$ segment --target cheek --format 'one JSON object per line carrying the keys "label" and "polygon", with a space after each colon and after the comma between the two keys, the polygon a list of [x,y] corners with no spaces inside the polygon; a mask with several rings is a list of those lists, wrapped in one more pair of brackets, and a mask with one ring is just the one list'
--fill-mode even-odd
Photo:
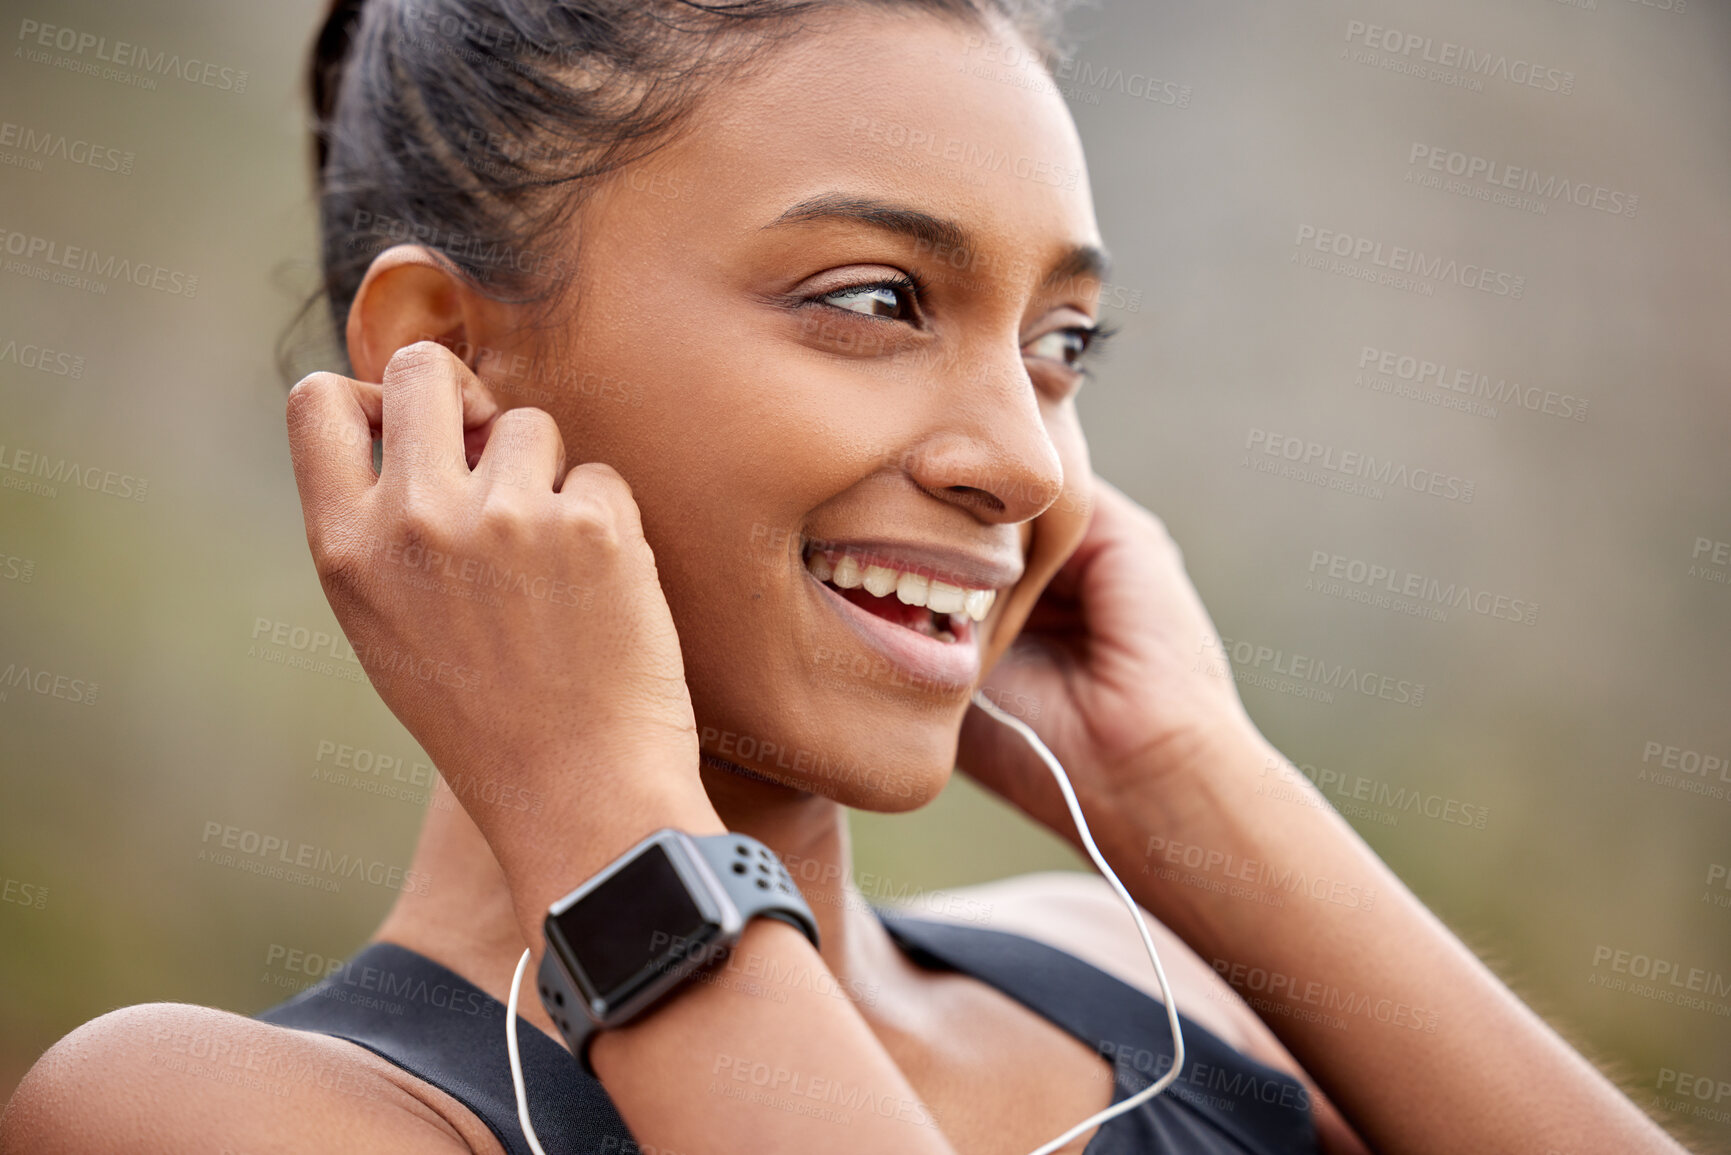
{"label": "cheek", "polygon": [[1092,500],[1092,469],[1086,443],[1070,412],[1070,419],[1052,430],[1053,441],[1063,465],[1065,484],[1049,509],[1020,527],[1026,562],[1025,574],[1011,596],[983,654],[983,669],[989,671],[1014,641],[1044,589],[1073,554],[1087,532]]}

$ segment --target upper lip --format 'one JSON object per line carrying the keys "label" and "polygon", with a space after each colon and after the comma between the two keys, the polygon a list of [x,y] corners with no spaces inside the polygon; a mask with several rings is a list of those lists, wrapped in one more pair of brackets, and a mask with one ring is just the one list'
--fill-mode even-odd
{"label": "upper lip", "polygon": [[861,566],[877,565],[970,589],[1005,589],[1015,584],[1024,572],[1023,559],[1015,552],[978,554],[955,548],[883,539],[849,539],[806,536],[802,549],[802,558],[814,550],[822,550],[836,559],[844,554],[853,555]]}

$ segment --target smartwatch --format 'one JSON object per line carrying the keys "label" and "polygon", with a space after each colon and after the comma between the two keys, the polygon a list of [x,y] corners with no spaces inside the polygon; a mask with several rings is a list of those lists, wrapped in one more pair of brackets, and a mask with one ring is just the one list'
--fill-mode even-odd
{"label": "smartwatch", "polygon": [[537,977],[542,1003],[585,1071],[593,1077],[587,1050],[596,1032],[628,1022],[681,985],[690,974],[725,955],[739,940],[748,921],[759,916],[779,919],[799,929],[817,947],[819,940],[815,917],[787,871],[770,849],[749,836],[732,833],[695,837],[674,829],[663,829],[639,842],[595,876],[551,906],[543,924],[546,946]]}

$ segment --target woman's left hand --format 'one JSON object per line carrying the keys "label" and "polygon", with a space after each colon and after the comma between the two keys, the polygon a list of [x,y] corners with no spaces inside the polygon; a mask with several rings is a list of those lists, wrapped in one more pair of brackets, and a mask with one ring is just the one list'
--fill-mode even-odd
{"label": "woman's left hand", "polygon": [[[1240,702],[1211,620],[1183,567],[1181,553],[1159,519],[1097,475],[1093,478],[1094,510],[1082,542],[1040,597],[1020,635],[987,677],[982,688],[990,701],[1030,724],[1066,769],[1103,850],[1121,835],[1137,836],[1143,823],[1181,797],[1185,785],[1217,763],[1222,752],[1262,740]],[[1074,843],[1075,828],[1047,768],[1019,736],[975,707],[964,718],[957,763],[964,772]]]}

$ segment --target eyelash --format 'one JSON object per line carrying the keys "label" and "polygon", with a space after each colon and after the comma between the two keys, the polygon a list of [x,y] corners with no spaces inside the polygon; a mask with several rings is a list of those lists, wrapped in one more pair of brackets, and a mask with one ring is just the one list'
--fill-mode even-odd
{"label": "eyelash", "polygon": [[[912,299],[908,302],[917,310],[926,288],[918,278],[910,274],[896,276],[832,289],[811,299],[842,312],[872,320],[894,321],[896,319],[874,317],[830,303],[830,298],[884,288],[895,290]],[[1084,343],[1075,365],[1065,365],[1066,369],[1089,380],[1094,375],[1090,362],[1099,357],[1108,341],[1120,332],[1117,326],[1097,323],[1092,326],[1070,326],[1049,332],[1056,333],[1065,332],[1079,335]]]}
{"label": "eyelash", "polygon": [[[831,298],[860,293],[876,289],[893,289],[909,299],[909,303],[917,308],[925,293],[925,285],[911,274],[900,275],[836,288],[811,299],[828,305]],[[835,305],[829,306],[840,311],[875,320],[894,320],[890,318],[877,318]]]}

